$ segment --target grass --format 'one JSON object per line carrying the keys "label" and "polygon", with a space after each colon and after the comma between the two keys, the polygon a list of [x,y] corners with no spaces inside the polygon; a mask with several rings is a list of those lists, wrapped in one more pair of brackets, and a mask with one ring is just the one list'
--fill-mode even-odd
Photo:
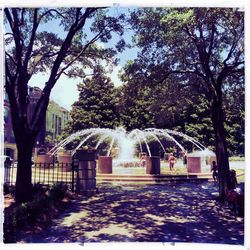
{"label": "grass", "polygon": [[231,156],[233,157],[229,157],[229,161],[245,161],[245,157],[237,156]]}

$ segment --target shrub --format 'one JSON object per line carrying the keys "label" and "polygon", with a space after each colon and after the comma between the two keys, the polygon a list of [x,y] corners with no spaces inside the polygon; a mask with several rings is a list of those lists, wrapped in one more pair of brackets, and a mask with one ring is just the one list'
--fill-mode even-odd
{"label": "shrub", "polygon": [[30,226],[33,226],[40,222],[45,224],[49,222],[54,215],[57,210],[55,208],[55,203],[60,200],[63,199],[67,191],[67,185],[61,184],[61,183],[55,185],[49,189],[39,184],[34,185],[33,190],[33,200],[29,202],[20,204],[13,208],[6,210],[5,214],[4,225],[3,223],[4,229],[4,243],[16,243],[16,233],[18,229],[25,229]]}
{"label": "shrub", "polygon": [[62,183],[58,183],[53,186],[49,192],[49,196],[55,201],[63,199],[66,193],[68,188],[67,185],[66,185]]}
{"label": "shrub", "polygon": [[39,183],[35,183],[37,184],[34,184],[32,188],[32,192],[33,196],[35,196],[45,194],[48,189],[49,188]]}
{"label": "shrub", "polygon": [[3,225],[4,234],[3,235],[3,242],[6,243],[15,243],[16,241],[16,228],[17,230],[16,221],[16,216],[14,212],[13,213],[6,215],[5,216],[4,222]]}
{"label": "shrub", "polygon": [[5,183],[3,186],[4,195],[9,194],[14,194],[15,192],[15,187],[14,186],[10,186],[10,185]]}

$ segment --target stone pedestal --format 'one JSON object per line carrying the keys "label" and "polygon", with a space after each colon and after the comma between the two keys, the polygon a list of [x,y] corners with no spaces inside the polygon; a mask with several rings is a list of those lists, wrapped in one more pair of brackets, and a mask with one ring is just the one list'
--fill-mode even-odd
{"label": "stone pedestal", "polygon": [[72,162],[72,156],[70,155],[62,155],[58,157],[58,162],[61,163],[71,164]]}
{"label": "stone pedestal", "polygon": [[188,173],[201,173],[201,157],[189,156],[187,158],[187,167]]}
{"label": "stone pedestal", "polygon": [[57,152],[57,160],[60,165],[64,165],[64,166],[63,170],[66,171],[70,171],[72,170],[71,165],[72,161],[72,157],[70,152],[61,147]]}
{"label": "stone pedestal", "polygon": [[150,174],[154,175],[156,174],[160,174],[160,157],[158,156],[153,156],[149,157],[150,156],[146,157],[146,174]]}
{"label": "stone pedestal", "polygon": [[37,155],[35,161],[35,163],[42,164],[49,164],[53,162],[53,157],[49,155],[45,154],[43,155]]}
{"label": "stone pedestal", "polygon": [[101,174],[112,174],[112,157],[110,156],[99,156],[98,159],[98,172]]}
{"label": "stone pedestal", "polygon": [[63,155],[59,155],[57,156],[58,162],[58,163],[62,163],[71,164],[72,162],[72,156],[69,154],[61,154]]}
{"label": "stone pedestal", "polygon": [[75,153],[75,158],[79,160],[79,164],[77,173],[76,190],[79,193],[86,194],[84,195],[90,196],[96,194],[97,190],[96,185],[96,151],[77,150],[76,155]]}
{"label": "stone pedestal", "polygon": [[81,193],[88,195],[92,195],[95,194],[97,190],[96,187],[96,162],[94,161],[80,161],[79,164],[77,179],[77,190],[80,194]]}
{"label": "stone pedestal", "polygon": [[61,155],[57,156],[58,163],[64,166],[63,169],[65,171],[71,171],[72,169],[71,165],[72,161],[72,156],[68,154],[64,154],[66,155]]}

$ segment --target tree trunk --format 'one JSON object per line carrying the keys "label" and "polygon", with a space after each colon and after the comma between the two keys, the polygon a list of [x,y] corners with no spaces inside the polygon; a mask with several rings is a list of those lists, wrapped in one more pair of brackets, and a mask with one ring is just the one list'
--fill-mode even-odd
{"label": "tree trunk", "polygon": [[31,162],[32,156],[33,142],[29,140],[19,143],[17,143],[18,153],[18,163],[17,168],[16,183],[16,187],[15,198],[16,202],[21,203],[29,201],[32,199],[32,160]]}
{"label": "tree trunk", "polygon": [[218,169],[219,189],[219,197],[222,202],[226,201],[225,200],[226,194],[230,186],[230,180],[229,163],[225,133],[224,122],[224,113],[222,107],[222,99],[220,95],[213,99],[212,104],[212,111],[211,115],[213,126],[215,132],[216,146],[216,153]]}

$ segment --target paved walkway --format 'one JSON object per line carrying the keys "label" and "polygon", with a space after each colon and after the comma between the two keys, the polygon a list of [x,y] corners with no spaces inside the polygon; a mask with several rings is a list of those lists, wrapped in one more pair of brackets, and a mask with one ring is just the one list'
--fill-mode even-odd
{"label": "paved walkway", "polygon": [[201,184],[193,183],[183,183],[164,185],[132,185],[126,186],[106,184],[99,185],[99,194],[89,199],[80,196],[58,219],[54,220],[50,228],[44,232],[37,235],[27,235],[23,241],[28,242],[39,242],[43,243],[48,242],[116,242],[192,242],[207,243],[244,244],[244,223],[243,218],[236,217],[227,208],[223,208],[215,201],[216,189],[214,182],[206,183]]}

